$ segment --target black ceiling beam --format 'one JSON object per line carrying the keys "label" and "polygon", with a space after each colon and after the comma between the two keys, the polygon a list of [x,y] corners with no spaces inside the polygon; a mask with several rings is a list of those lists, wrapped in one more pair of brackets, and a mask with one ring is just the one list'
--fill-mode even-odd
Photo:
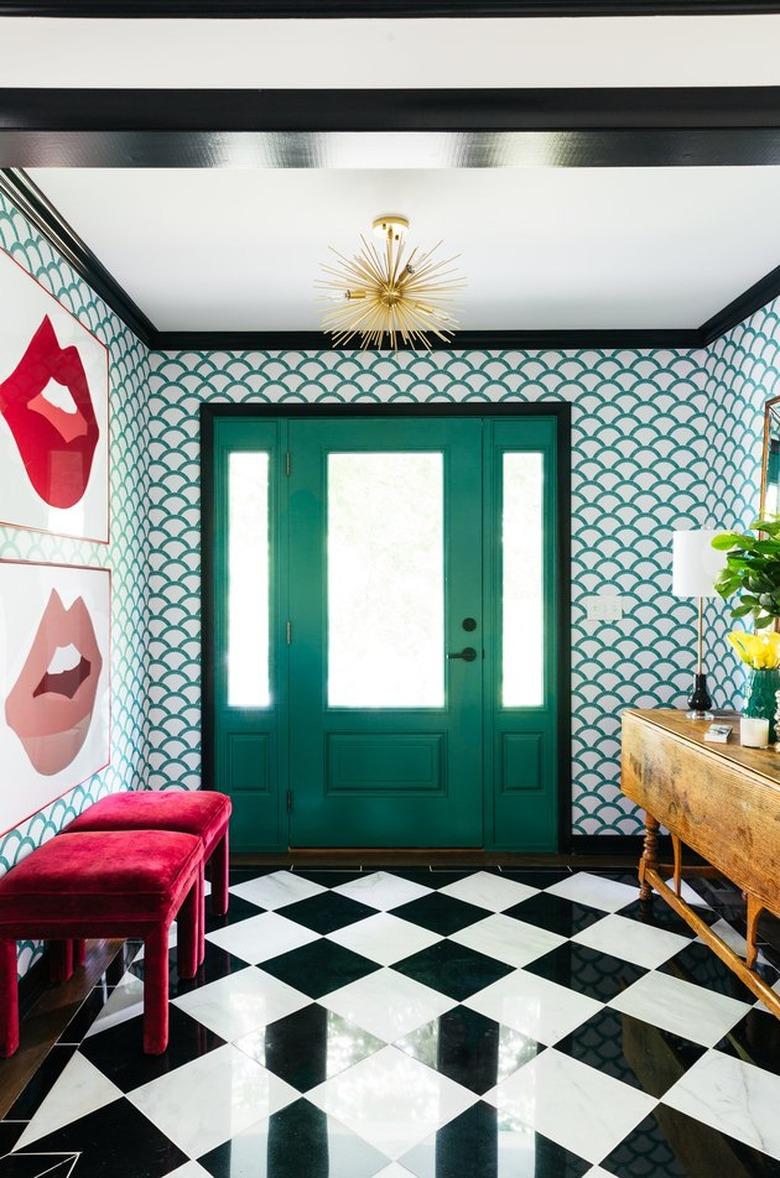
{"label": "black ceiling beam", "polygon": [[268,19],[337,18],[495,18],[672,16],[769,14],[780,12],[780,3],[775,0],[0,0],[0,16],[30,17]]}
{"label": "black ceiling beam", "polygon": [[417,167],[481,167],[539,165],[567,167],[780,165],[780,87],[400,90],[166,90],[0,89],[0,167],[72,166],[79,167],[399,167],[399,156]]}
{"label": "black ceiling beam", "polygon": [[702,345],[706,345],[721,337],[728,331],[745,320],[780,295],[780,265],[765,275],[700,326],[699,332]]}

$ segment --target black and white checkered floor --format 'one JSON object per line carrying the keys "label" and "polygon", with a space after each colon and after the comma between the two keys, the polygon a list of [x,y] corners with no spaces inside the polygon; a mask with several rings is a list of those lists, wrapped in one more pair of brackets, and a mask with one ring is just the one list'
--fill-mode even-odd
{"label": "black and white checkered floor", "polygon": [[[757,1178],[780,1175],[780,1024],[658,898],[643,912],[630,874],[534,870],[254,871],[235,872],[230,916],[209,922],[207,958],[195,982],[171,981],[171,1045],[164,1057],[141,1054],[142,954],[130,944],[119,969],[94,990],[0,1127],[0,1175],[129,1178],[516,1178]],[[740,935],[688,887],[687,896],[732,944]],[[764,956],[761,969],[780,989],[779,974]]]}

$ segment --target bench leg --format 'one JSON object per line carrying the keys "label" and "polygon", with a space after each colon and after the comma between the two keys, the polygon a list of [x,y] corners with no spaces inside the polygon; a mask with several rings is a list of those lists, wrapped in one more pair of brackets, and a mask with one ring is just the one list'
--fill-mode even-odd
{"label": "bench leg", "polygon": [[200,936],[203,926],[202,908],[203,894],[203,880],[202,871],[199,871],[197,877],[179,910],[177,918],[177,963],[179,978],[190,979],[195,977],[200,960]]}
{"label": "bench leg", "polygon": [[143,1029],[144,1053],[154,1055],[165,1053],[168,1043],[168,993],[169,965],[168,930],[167,926],[159,926],[145,938],[144,947],[144,1025]]}
{"label": "bench leg", "polygon": [[13,1055],[19,1047],[19,1019],[17,965],[17,941],[3,938],[0,942],[0,1057],[7,1058]]}
{"label": "bench leg", "polygon": [[73,960],[74,968],[80,968],[84,966],[86,961],[87,941],[83,938],[79,938],[74,941],[73,950]]}
{"label": "bench leg", "polygon": [[50,941],[48,945],[49,961],[49,977],[51,982],[56,984],[66,982],[73,976],[74,968],[74,941],[70,939]]}
{"label": "bench leg", "polygon": [[229,898],[229,836],[227,826],[224,835],[214,849],[210,862],[211,894],[211,910],[216,915],[224,915],[228,912]]}
{"label": "bench leg", "polygon": [[197,935],[198,939],[198,965],[202,964],[205,958],[205,950],[206,946],[205,933],[205,864],[204,869],[199,873],[197,909],[198,925]]}

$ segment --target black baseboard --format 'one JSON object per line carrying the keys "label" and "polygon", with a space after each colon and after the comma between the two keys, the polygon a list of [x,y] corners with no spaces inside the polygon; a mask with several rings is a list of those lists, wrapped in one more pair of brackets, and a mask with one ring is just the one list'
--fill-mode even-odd
{"label": "black baseboard", "polygon": [[[576,834],[571,837],[570,851],[573,856],[581,855],[594,856],[601,855],[613,857],[618,856],[634,857],[638,862],[643,850],[643,835],[613,835],[597,836]],[[659,836],[659,853],[662,858],[671,856],[671,841],[669,836]]]}

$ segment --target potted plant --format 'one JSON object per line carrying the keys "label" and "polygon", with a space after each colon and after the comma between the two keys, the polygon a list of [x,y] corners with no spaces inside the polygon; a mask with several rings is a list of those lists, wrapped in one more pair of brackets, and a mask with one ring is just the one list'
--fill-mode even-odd
{"label": "potted plant", "polygon": [[750,669],[750,675],[745,715],[769,719],[771,743],[776,739],[775,725],[776,695],[780,685],[780,634],[774,632],[780,613],[780,519],[759,519],[752,523],[748,532],[730,532],[721,534],[712,539],[713,547],[726,553],[726,563],[715,584],[715,589],[724,600],[737,596],[737,602],[731,610],[731,616],[738,619],[752,617],[756,631],[773,630],[768,633],[747,634],[742,631],[733,631],[728,637],[738,655]]}

